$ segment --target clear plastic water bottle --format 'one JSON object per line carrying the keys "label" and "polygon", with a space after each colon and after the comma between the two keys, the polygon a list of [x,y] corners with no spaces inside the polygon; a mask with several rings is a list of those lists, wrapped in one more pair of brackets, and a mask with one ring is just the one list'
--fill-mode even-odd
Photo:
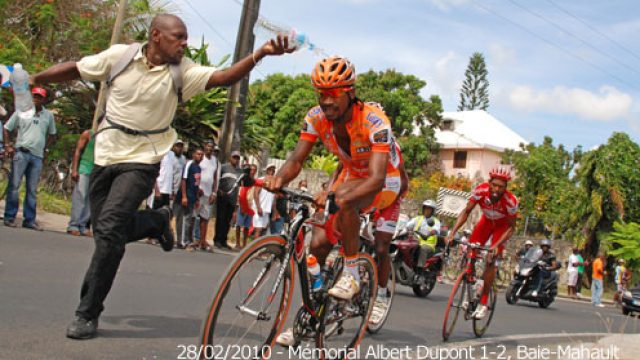
{"label": "clear plastic water bottle", "polygon": [[323,284],[323,281],[320,267],[316,257],[313,255],[309,255],[307,258],[308,271],[311,277],[311,287],[312,291],[316,291],[322,288]]}
{"label": "clear plastic water bottle", "polygon": [[313,51],[317,50],[315,45],[311,43],[309,37],[305,34],[296,30],[295,28],[291,28],[274,23],[262,17],[259,16],[254,27],[254,33],[257,37],[272,38],[278,35],[287,35],[290,40],[290,46],[292,46],[298,50],[305,48]]}
{"label": "clear plastic water bottle", "polygon": [[25,71],[20,63],[14,64],[14,69],[10,76],[10,80],[14,94],[15,108],[18,115],[22,118],[32,118],[35,113],[35,109],[29,83],[29,74]]}

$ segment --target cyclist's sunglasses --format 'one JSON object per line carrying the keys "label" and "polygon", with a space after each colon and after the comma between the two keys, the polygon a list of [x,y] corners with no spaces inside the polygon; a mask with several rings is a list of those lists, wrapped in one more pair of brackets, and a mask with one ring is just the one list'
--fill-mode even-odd
{"label": "cyclist's sunglasses", "polygon": [[336,88],[320,89],[316,89],[316,92],[319,97],[326,97],[337,98],[353,89],[353,87],[338,87]]}

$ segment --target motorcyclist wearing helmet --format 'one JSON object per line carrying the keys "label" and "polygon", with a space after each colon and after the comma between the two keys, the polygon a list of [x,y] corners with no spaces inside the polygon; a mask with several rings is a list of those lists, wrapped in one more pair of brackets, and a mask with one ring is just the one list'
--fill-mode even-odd
{"label": "motorcyclist wearing helmet", "polygon": [[469,242],[483,245],[492,237],[491,250],[487,256],[485,270],[483,275],[484,283],[479,305],[473,315],[474,319],[480,319],[486,316],[488,310],[487,306],[489,291],[492,287],[496,272],[495,260],[494,254],[496,250],[501,254],[504,248],[504,243],[513,235],[515,228],[515,222],[518,210],[518,199],[506,188],[511,178],[510,172],[507,168],[499,166],[489,172],[489,182],[482,183],[474,189],[466,207],[460,214],[452,230],[446,240],[448,245],[453,239],[453,235],[464,225],[475,206],[480,206],[483,214],[473,230]]}
{"label": "motorcyclist wearing helmet", "polygon": [[[356,77],[355,68],[348,59],[338,56],[331,56],[316,63],[311,76],[312,83],[317,93],[319,104],[311,109],[305,118],[299,140],[292,154],[278,172],[273,180],[266,185],[268,190],[276,191],[296,178],[319,138],[327,150],[338,157],[342,169],[329,187],[336,195],[336,201],[340,208],[335,221],[337,230],[341,233],[345,257],[345,266],[338,280],[328,292],[330,296],[348,301],[359,292],[360,284],[357,257],[359,246],[360,213],[375,209],[384,210],[395,204],[402,187],[401,160],[389,120],[381,108],[364,102],[356,97],[355,81]],[[323,230],[316,228],[309,248],[322,265],[333,246]],[[288,345],[291,341],[288,330],[276,339],[279,344]],[[385,218],[386,221],[397,221],[399,211],[389,213],[396,218]],[[381,231],[377,225],[376,231]]]}
{"label": "motorcyclist wearing helmet", "polygon": [[[429,199],[422,202],[422,215],[415,217],[408,222],[407,221],[406,227],[409,231],[413,231],[414,235],[418,240],[420,244],[420,250],[417,264],[419,268],[423,268],[427,260],[435,251],[437,243],[437,234],[440,232],[441,224],[435,215],[437,208],[435,201]],[[434,225],[428,225],[432,221]]]}
{"label": "motorcyclist wearing helmet", "polygon": [[537,274],[536,281],[536,285],[531,295],[533,297],[537,297],[541,290],[544,279],[550,278],[556,276],[555,269],[556,271],[559,267],[556,259],[556,255],[551,251],[551,240],[545,239],[540,241],[540,247],[542,251],[542,255],[538,261],[545,264],[540,267],[540,270]]}
{"label": "motorcyclist wearing helmet", "polygon": [[518,262],[521,258],[525,256],[529,250],[530,249],[532,248],[534,244],[533,243],[531,240],[526,240],[523,248],[522,248],[516,252],[515,257],[515,261]]}

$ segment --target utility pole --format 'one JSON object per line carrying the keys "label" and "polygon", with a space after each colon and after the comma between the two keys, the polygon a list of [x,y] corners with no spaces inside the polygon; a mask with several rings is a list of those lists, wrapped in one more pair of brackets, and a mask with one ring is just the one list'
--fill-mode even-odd
{"label": "utility pole", "polygon": [[[120,38],[123,28],[124,24],[124,20],[128,3],[128,0],[120,0],[117,16],[115,22],[113,29],[111,38],[110,45],[113,45],[119,42]],[[102,112],[102,110],[105,106],[106,98],[106,84],[103,80],[101,83],[98,99],[95,110],[93,119],[92,128],[96,132],[98,125],[98,119]]]}
{"label": "utility pole", "polygon": [[[229,88],[228,99],[225,110],[224,122],[220,139],[221,157],[221,161],[226,161],[232,150],[240,150],[241,131],[243,126],[250,74],[247,74],[244,78]],[[235,63],[253,52],[255,37],[253,33],[253,29],[259,13],[260,0],[244,0],[237,38],[233,61]]]}

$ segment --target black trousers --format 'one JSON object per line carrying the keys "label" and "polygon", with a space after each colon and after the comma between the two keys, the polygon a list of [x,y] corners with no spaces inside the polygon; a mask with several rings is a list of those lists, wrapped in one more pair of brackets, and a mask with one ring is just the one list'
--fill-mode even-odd
{"label": "black trousers", "polygon": [[88,320],[98,318],[104,308],[104,301],[111,288],[127,243],[150,237],[159,237],[166,225],[166,216],[157,210],[138,210],[140,205],[150,194],[159,170],[159,164],[122,163],[103,167],[95,165],[91,174],[90,191],[91,220],[94,234],[95,249],[81,288],[81,300],[75,314]]}
{"label": "black trousers", "polygon": [[235,204],[230,197],[219,193],[216,203],[216,215],[215,232],[214,243],[220,245],[228,245],[227,243],[228,233],[231,226],[231,222],[235,208]]}

